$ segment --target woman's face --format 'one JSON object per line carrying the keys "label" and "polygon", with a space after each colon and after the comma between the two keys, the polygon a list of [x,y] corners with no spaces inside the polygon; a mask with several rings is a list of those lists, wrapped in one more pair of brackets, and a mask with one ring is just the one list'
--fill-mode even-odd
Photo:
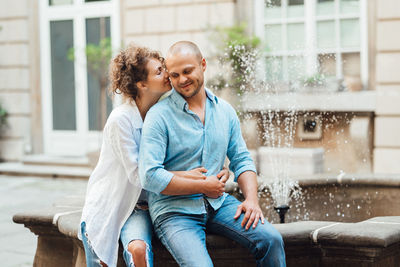
{"label": "woman's face", "polygon": [[146,67],[148,72],[148,75],[147,80],[145,83],[148,90],[147,93],[156,94],[160,94],[160,95],[172,89],[169,79],[169,77],[162,62],[157,59],[151,58],[148,62]]}

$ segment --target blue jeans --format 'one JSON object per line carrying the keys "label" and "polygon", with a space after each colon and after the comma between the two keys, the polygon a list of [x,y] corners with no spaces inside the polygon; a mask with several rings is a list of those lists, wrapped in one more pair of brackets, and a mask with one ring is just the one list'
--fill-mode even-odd
{"label": "blue jeans", "polygon": [[135,266],[131,254],[128,250],[128,246],[131,241],[136,240],[143,240],[146,244],[146,258],[148,267],[153,267],[153,255],[152,250],[151,243],[153,228],[150,216],[148,210],[144,210],[136,208],[132,213],[125,223],[121,230],[120,239],[123,246],[123,255],[125,262],[128,267],[132,267]]}
{"label": "blue jeans", "polygon": [[99,258],[93,249],[87,236],[86,227],[85,221],[81,223],[81,228],[82,240],[85,252],[86,264],[87,267],[102,267],[101,263],[100,265],[100,260]]}
{"label": "blue jeans", "polygon": [[255,229],[250,228],[247,232],[240,224],[244,216],[243,212],[237,220],[233,218],[238,206],[240,203],[237,199],[229,195],[219,209],[215,211],[209,205],[207,208],[207,214],[194,215],[190,214],[174,213],[168,213],[160,215],[154,222],[155,232],[180,266],[200,267],[209,266],[214,266],[206,248],[206,242],[205,229],[209,232],[224,236],[239,243],[248,249],[255,257],[258,266],[269,266],[273,267],[286,266],[283,240],[279,232],[268,222],[264,224],[259,223]]}
{"label": "blue jeans", "polygon": [[[136,208],[132,213],[125,223],[121,230],[120,237],[121,242],[123,246],[123,257],[127,267],[135,267],[131,254],[128,250],[128,246],[131,241],[136,240],[143,240],[146,244],[146,251],[147,267],[153,267],[153,255],[151,246],[151,242],[153,230],[151,219],[148,210],[144,210]],[[86,263],[87,267],[101,267],[100,260],[99,258],[93,249],[87,236],[86,230],[86,226],[85,222],[81,222],[81,228],[82,240],[84,247],[85,251]]]}

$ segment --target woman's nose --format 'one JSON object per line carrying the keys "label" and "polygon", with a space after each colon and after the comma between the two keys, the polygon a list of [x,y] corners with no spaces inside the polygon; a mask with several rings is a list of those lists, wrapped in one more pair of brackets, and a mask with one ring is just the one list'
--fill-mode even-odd
{"label": "woman's nose", "polygon": [[165,69],[164,72],[164,77],[165,79],[169,78],[169,75],[167,71]]}

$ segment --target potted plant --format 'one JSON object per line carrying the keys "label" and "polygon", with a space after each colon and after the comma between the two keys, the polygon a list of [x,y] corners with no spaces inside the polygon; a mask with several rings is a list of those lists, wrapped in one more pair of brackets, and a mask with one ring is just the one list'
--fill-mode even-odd
{"label": "potted plant", "polygon": [[[107,92],[108,80],[107,76],[109,63],[111,59],[112,53],[111,43],[111,39],[107,37],[100,40],[99,44],[88,44],[85,49],[85,53],[87,58],[87,65],[88,71],[98,82],[100,86],[100,112],[98,115],[101,128],[103,128],[105,124],[107,117]],[[68,57],[72,62],[75,58],[75,51],[72,47],[68,52]]]}

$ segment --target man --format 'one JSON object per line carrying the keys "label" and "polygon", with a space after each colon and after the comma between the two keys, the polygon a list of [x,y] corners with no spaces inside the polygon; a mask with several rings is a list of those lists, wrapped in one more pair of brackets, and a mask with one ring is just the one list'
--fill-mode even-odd
{"label": "man", "polygon": [[[258,266],[285,266],[285,258],[282,237],[276,229],[264,219],[258,203],[255,167],[241,135],[239,120],[234,109],[225,101],[216,97],[204,87],[204,72],[206,68],[206,62],[198,48],[194,43],[182,41],[176,43],[169,49],[166,59],[166,64],[174,90],[169,97],[155,105],[147,114],[143,129],[140,149],[139,172],[143,187],[149,191],[149,207],[155,230],[159,238],[180,266],[212,266],[212,262],[206,248],[205,239],[205,230],[225,236],[238,242],[249,249],[256,259]],[[222,169],[226,155],[230,160],[230,168],[233,172],[246,200],[242,203],[226,193],[219,194],[210,194],[200,187],[202,181],[198,181],[199,187],[193,185],[193,181],[172,174],[167,170],[187,170],[202,166],[207,170],[207,179],[218,179],[214,176]]]}

